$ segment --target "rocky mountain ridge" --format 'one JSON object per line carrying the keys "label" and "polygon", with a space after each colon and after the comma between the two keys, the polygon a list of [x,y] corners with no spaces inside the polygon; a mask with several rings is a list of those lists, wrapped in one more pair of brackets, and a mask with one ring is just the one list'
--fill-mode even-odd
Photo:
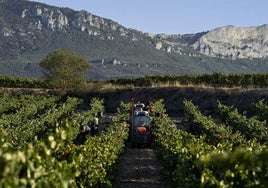
{"label": "rocky mountain ridge", "polygon": [[[263,66],[257,68],[249,66],[248,62],[240,62],[231,66],[226,60],[235,59],[267,58],[268,52],[267,41],[268,25],[256,27],[244,28],[237,28],[230,26],[220,28],[207,32],[203,32],[194,34],[176,35],[157,34],[143,33],[134,29],[129,29],[111,20],[94,15],[84,10],[79,11],[75,11],[69,8],[60,8],[40,3],[23,0],[0,0],[0,58],[0,67],[3,71],[1,73],[10,71],[10,69],[17,69],[17,74],[24,74],[23,71],[35,77],[41,75],[37,63],[49,53],[58,49],[69,48],[93,62],[93,77],[100,78],[107,74],[111,77],[125,76],[129,77],[147,74],[194,73],[220,71],[224,65],[226,72],[241,72],[246,67],[247,71],[254,71],[263,70]],[[217,58],[219,66],[215,67],[213,58]],[[116,60],[118,63],[108,63],[109,69],[106,62],[112,61]],[[138,67],[140,68],[138,72],[133,71]],[[268,67],[265,63],[264,67]]]}
{"label": "rocky mountain ridge", "polygon": [[234,59],[239,58],[266,58],[268,55],[268,24],[260,26],[254,27],[241,27],[227,26],[213,30],[209,32],[201,37],[192,45],[195,49],[204,54],[209,56],[216,57],[230,58]]}
{"label": "rocky mountain ridge", "polygon": [[[183,52],[182,46],[188,46],[188,43],[185,39],[195,36],[195,34],[181,35],[173,35],[159,34],[143,33],[139,31],[132,29],[128,29],[117,23],[111,20],[100,17],[92,14],[84,10],[78,11],[74,11],[70,9],[66,8],[59,8],[39,3],[34,3],[33,5],[19,8],[19,12],[16,12],[19,17],[24,21],[28,22],[30,20],[28,27],[29,29],[33,29],[41,31],[45,30],[53,32],[59,31],[67,33],[71,29],[75,29],[85,33],[89,36],[94,36],[100,39],[105,40],[114,40],[116,36],[127,37],[133,41],[146,40],[156,48],[154,49],[160,50],[182,54]],[[4,37],[12,36],[21,31],[20,35],[24,36],[33,34],[31,32],[27,32],[27,30],[24,32],[19,29],[6,27],[0,29],[0,34]],[[11,1],[2,0],[2,2],[7,4]],[[30,2],[25,1],[25,3],[30,5]],[[13,1],[19,1],[17,0],[10,0]]]}

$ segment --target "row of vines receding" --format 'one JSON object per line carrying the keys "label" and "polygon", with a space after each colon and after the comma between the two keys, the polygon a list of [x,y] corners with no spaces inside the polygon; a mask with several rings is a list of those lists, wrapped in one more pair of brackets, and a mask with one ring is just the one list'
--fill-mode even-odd
{"label": "row of vines receding", "polygon": [[[128,136],[128,127],[126,123],[128,115],[128,105],[123,103],[118,108],[118,114],[113,117],[111,124],[98,134],[94,136],[87,135],[84,144],[76,144],[75,140],[81,132],[81,125],[85,124],[105,109],[103,105],[103,100],[93,98],[89,105],[91,109],[77,113],[76,109],[77,105],[81,103],[80,99],[70,97],[66,98],[51,96],[33,96],[27,95],[17,96],[5,95],[0,95],[0,142],[1,146],[0,151],[0,187],[84,187],[111,186],[109,175],[120,154],[123,150],[125,142]],[[8,100],[10,105],[6,104]]]}
{"label": "row of vines receding", "polygon": [[263,116],[267,111],[267,105],[263,101],[253,104],[256,114],[251,117],[246,116],[246,113],[240,114],[235,106],[227,106],[218,102],[218,108],[219,116],[217,120],[209,116],[203,115],[199,108],[190,101],[185,100],[184,103],[185,116],[181,123],[185,123],[191,127],[190,131],[181,130],[176,128],[168,116],[164,116],[160,118],[155,117],[155,128],[154,133],[157,150],[160,159],[165,169],[165,174],[174,187],[268,187],[268,163],[266,158],[268,154],[267,142],[268,132],[267,116]]}

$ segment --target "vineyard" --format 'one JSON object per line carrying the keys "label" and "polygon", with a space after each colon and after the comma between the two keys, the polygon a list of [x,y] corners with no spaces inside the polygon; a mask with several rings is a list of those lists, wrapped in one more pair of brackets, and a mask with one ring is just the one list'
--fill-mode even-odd
{"label": "vineyard", "polygon": [[[147,76],[136,78],[122,78],[103,81],[101,80],[96,81],[92,80],[87,80],[87,86],[93,85],[96,87],[111,85],[115,86],[119,86],[146,87],[154,87],[167,86],[190,85],[202,85],[218,87],[262,87],[264,88],[268,86],[268,73],[258,73],[254,74],[246,73],[237,73],[225,74],[216,72],[211,74],[195,74],[191,75],[187,74],[181,75],[155,75]],[[0,76],[0,87],[21,88],[53,88],[47,81],[39,78],[32,79],[28,78],[17,78],[5,76]]]}
{"label": "vineyard", "polygon": [[74,144],[82,125],[101,111],[104,107],[102,106],[103,100],[92,98],[90,105],[90,110],[79,113],[75,111],[77,105],[82,102],[76,98],[64,98],[52,96],[33,96],[26,95],[18,96],[2,95],[0,101],[1,105],[0,132],[1,130],[0,169],[0,187],[93,187],[104,184],[108,184],[107,174],[116,160],[118,156],[123,150],[124,142],[128,135],[128,128],[125,122],[127,117],[120,111],[124,111],[124,106],[118,109],[120,113],[113,118],[113,122],[103,131],[99,135],[93,136],[89,136],[83,144]]}
{"label": "vineyard", "polygon": [[[111,122],[95,135],[85,135],[82,140],[77,140],[81,134],[81,127],[105,111],[104,100],[93,97],[88,105],[89,109],[81,111],[77,107],[83,102],[80,98],[48,95],[17,95],[1,94],[0,99],[0,152],[0,187],[114,187],[111,180],[114,167],[118,164],[121,155],[125,152],[129,135],[129,114],[130,104],[122,102],[117,108],[116,114],[111,117]],[[174,126],[174,122],[167,114],[163,100],[159,99],[153,102],[152,106],[153,112],[153,149],[157,152],[158,159],[164,168],[164,176],[172,187],[268,187],[268,164],[267,159],[268,151],[267,147],[268,139],[268,108],[267,101],[262,101],[252,104],[254,113],[249,116],[246,112],[242,113],[234,106],[227,106],[218,101],[217,117],[205,116],[191,100],[183,100],[184,117],[175,123],[188,126],[188,131],[181,130]]]}
{"label": "vineyard", "polygon": [[253,117],[248,117],[244,114],[240,114],[235,106],[226,106],[218,102],[218,111],[220,120],[216,122],[213,118],[204,116],[197,107],[190,101],[184,100],[185,119],[184,122],[190,124],[191,128],[189,132],[182,131],[170,126],[171,122],[169,118],[155,118],[156,124],[155,139],[160,157],[166,170],[166,175],[173,183],[174,187],[268,187],[268,163],[266,158],[268,153],[267,144],[267,116],[262,116],[267,113],[267,106],[261,101],[255,104],[256,113]]}

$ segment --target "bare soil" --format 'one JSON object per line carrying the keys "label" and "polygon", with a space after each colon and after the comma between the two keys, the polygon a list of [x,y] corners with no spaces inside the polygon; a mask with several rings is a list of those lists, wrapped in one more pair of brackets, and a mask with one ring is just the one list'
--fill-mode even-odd
{"label": "bare soil", "polygon": [[168,188],[170,187],[166,182],[163,177],[163,168],[157,158],[153,147],[149,148],[132,148],[129,143],[126,148],[125,152],[120,156],[119,162],[116,167],[114,171],[114,179],[112,182],[113,188]]}

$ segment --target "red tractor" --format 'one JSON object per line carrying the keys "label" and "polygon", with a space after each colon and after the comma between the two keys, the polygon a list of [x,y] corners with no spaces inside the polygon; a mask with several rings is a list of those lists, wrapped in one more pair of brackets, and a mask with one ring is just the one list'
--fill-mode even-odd
{"label": "red tractor", "polygon": [[152,141],[152,118],[150,115],[152,111],[151,105],[150,101],[148,101],[145,106],[145,104],[139,101],[135,104],[134,99],[131,100],[130,115],[130,137],[131,145],[134,146],[150,146],[150,145]]}

